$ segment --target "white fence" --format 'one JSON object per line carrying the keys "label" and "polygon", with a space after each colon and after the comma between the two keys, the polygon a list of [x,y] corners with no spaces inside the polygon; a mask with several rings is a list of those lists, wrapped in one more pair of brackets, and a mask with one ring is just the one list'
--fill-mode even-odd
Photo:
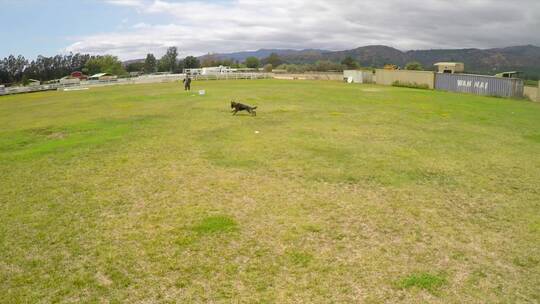
{"label": "white fence", "polygon": [[[13,94],[37,92],[53,90],[62,90],[66,88],[81,87],[95,87],[128,84],[139,84],[162,83],[181,81],[186,78],[186,74],[161,74],[157,75],[147,75],[131,78],[123,78],[108,80],[95,80],[81,81],[77,83],[67,83],[63,84],[57,83],[45,85],[20,87],[7,87],[0,91],[0,95],[9,95]],[[267,73],[227,73],[225,74],[203,75],[194,75],[190,77],[194,80],[226,80],[249,79],[265,79],[272,78],[272,75]]]}
{"label": "white fence", "polygon": [[58,84],[52,84],[48,85],[28,86],[6,87],[2,89],[4,90],[0,90],[0,96],[4,95],[8,95],[24,93],[30,93],[35,92],[46,91],[57,90],[60,85]]}
{"label": "white fence", "polygon": [[225,73],[221,74],[212,74],[200,75],[196,75],[190,76],[194,80],[227,80],[250,79],[266,79],[273,78],[272,74],[264,73]]}

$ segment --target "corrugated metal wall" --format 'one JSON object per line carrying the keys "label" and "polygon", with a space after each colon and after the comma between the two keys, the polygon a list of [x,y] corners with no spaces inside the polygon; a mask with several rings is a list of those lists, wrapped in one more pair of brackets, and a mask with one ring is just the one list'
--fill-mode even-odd
{"label": "corrugated metal wall", "polygon": [[506,97],[523,97],[523,93],[524,89],[523,80],[514,78],[503,78],[487,76],[462,74],[450,74],[438,73],[435,77],[435,89],[441,90],[476,94],[480,95]]}

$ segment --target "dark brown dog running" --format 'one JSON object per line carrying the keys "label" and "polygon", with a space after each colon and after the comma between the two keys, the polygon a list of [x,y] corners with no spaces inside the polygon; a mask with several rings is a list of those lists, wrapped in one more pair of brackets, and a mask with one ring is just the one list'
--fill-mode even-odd
{"label": "dark brown dog running", "polygon": [[232,101],[231,104],[231,108],[234,116],[235,115],[241,111],[246,111],[253,116],[256,116],[256,112],[257,106],[254,107],[240,103],[239,103]]}

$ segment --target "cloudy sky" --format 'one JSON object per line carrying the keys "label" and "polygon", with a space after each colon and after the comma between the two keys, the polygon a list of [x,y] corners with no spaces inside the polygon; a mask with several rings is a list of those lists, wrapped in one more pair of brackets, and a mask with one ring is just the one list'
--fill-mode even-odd
{"label": "cloudy sky", "polygon": [[177,46],[182,55],[199,55],[211,52],[226,52],[264,48],[317,48],[333,50],[343,50],[371,44],[384,44],[404,50],[432,48],[497,47],[528,44],[540,45],[540,0],[209,0],[205,1],[193,0],[0,0],[0,57],[19,53],[32,58],[39,54],[48,55],[70,52],[116,55],[123,59],[141,58],[150,52],[160,55],[170,46]]}

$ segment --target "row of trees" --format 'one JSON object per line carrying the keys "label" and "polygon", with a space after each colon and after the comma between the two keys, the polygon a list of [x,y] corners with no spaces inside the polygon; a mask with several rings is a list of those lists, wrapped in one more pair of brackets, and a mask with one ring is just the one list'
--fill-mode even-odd
{"label": "row of trees", "polygon": [[139,61],[128,64],[126,68],[128,72],[141,72],[145,73],[166,72],[181,72],[185,69],[219,66],[229,66],[235,68],[264,68],[271,71],[272,67],[276,67],[284,63],[284,62],[275,52],[266,58],[262,59],[255,57],[249,57],[243,62],[231,59],[221,59],[214,55],[210,54],[203,56],[200,60],[193,56],[188,56],[182,60],[177,60],[178,54],[176,47],[171,47],[161,59],[157,60],[153,54],[147,54],[145,61]]}
{"label": "row of trees", "polygon": [[178,51],[176,47],[170,47],[162,58],[158,60],[156,58],[153,54],[149,53],[146,57],[144,61],[140,61],[131,63],[126,66],[127,72],[142,72],[148,74],[158,72],[171,72],[178,73],[182,72],[186,68],[199,68],[201,65],[199,59],[193,56],[187,56],[182,60],[178,60]]}
{"label": "row of trees", "polygon": [[38,56],[35,60],[29,61],[24,56],[20,55],[16,57],[12,55],[0,60],[0,84],[24,83],[28,79],[36,79],[42,81],[47,81],[61,78],[75,71],[81,71],[87,74],[93,74],[101,72],[122,75],[127,73],[117,57],[108,55],[104,56],[94,56],[87,54],[69,54],[67,55],[58,55],[50,57],[42,56]]}
{"label": "row of trees", "polygon": [[[345,68],[350,69],[356,69],[360,67],[360,65],[355,59],[350,56],[349,56],[344,59],[341,63]],[[421,63],[414,61],[415,62],[410,62],[406,64],[405,69],[408,70],[422,70],[424,69]]]}
{"label": "row of trees", "polygon": [[35,60],[29,61],[25,57],[20,55],[16,57],[12,55],[0,60],[0,83],[12,83],[21,82],[25,79],[32,78],[32,79],[47,80],[56,79],[64,76],[76,70],[81,70],[86,66],[87,62],[97,57],[88,55],[78,54],[70,54],[68,55],[58,55],[50,57],[38,56]]}
{"label": "row of trees", "polygon": [[[289,72],[298,73],[309,71],[341,71],[345,69],[354,69],[359,68],[359,64],[353,57],[347,57],[340,62],[336,62],[325,60],[318,61],[313,64],[304,64],[300,65],[288,64],[275,52],[265,58],[249,57],[243,62],[230,59],[219,59],[213,55],[203,56],[201,60],[193,56],[188,56],[182,60],[178,60],[178,49],[171,46],[159,60],[152,54],[147,54],[144,61],[132,62],[125,67],[117,57],[109,55],[101,56],[95,56],[84,54],[57,55],[52,57],[38,56],[35,60],[29,61],[22,56],[10,56],[0,60],[0,83],[6,84],[23,82],[27,79],[37,79],[41,81],[46,81],[61,78],[75,71],[81,71],[88,75],[99,73],[109,73],[120,76],[125,75],[129,72],[142,72],[148,74],[158,72],[173,72],[178,73],[187,68],[196,68],[222,65],[237,68],[262,68],[266,71],[270,71],[274,68],[284,69]],[[422,64],[416,62],[407,63],[405,68],[409,70],[423,70]]]}
{"label": "row of trees", "polygon": [[[293,73],[301,73],[309,71],[325,72],[330,71],[342,71],[346,69],[356,69],[360,68],[360,64],[353,58],[349,56],[345,58],[340,62],[336,62],[328,60],[322,60],[318,61],[313,64],[286,64],[277,54],[273,53],[267,58],[260,60],[256,57],[248,57],[245,62],[245,65],[249,68],[257,68],[264,67],[265,70],[272,70],[273,67]],[[411,62],[406,65],[405,69],[410,70],[424,70],[421,64],[417,62]]]}
{"label": "row of trees", "polygon": [[98,73],[109,73],[120,76],[127,75],[127,72],[144,72],[148,73],[161,72],[180,72],[185,68],[197,68],[201,65],[197,57],[189,56],[179,62],[178,58],[178,49],[172,46],[161,59],[157,60],[153,54],[148,54],[144,62],[138,62],[132,63],[126,66],[115,56],[110,55],[98,56],[86,54],[78,54],[58,55],[50,57],[43,56],[39,56],[34,60],[30,61],[21,55],[17,56],[11,55],[0,60],[0,84],[7,84],[24,83],[29,79],[36,79],[42,81],[47,81],[61,78],[70,74],[75,71],[80,71],[87,75],[92,75]]}

